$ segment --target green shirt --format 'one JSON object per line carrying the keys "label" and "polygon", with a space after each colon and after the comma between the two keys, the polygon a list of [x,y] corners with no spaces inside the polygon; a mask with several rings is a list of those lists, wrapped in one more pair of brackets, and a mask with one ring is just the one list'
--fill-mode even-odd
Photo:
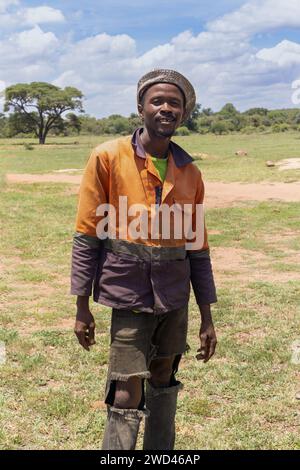
{"label": "green shirt", "polygon": [[151,156],[151,160],[152,160],[161,178],[162,182],[164,182],[166,176],[168,163],[168,158],[159,158]]}
{"label": "green shirt", "polygon": [[[151,156],[151,160],[153,161],[154,165],[158,172],[162,181],[163,183],[164,181],[166,176],[168,163],[168,158],[159,158]],[[138,310],[133,310],[134,313],[138,313],[140,311]]]}

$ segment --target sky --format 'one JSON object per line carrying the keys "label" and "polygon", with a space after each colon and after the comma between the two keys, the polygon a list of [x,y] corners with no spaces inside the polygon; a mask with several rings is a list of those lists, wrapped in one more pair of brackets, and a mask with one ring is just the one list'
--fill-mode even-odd
{"label": "sky", "polygon": [[[198,102],[217,111],[226,103],[232,102],[241,112],[251,107],[290,108],[297,105],[293,100],[295,83],[300,85],[300,0],[187,0],[179,2],[172,0],[153,0],[146,2],[139,0],[84,0],[61,1],[33,0],[0,0],[0,93],[7,86],[19,82],[46,81],[61,87],[74,86],[83,91],[85,113],[101,118],[112,114],[128,115],[136,110],[136,83],[143,74],[155,68],[172,68],[182,73],[194,84]],[[4,100],[0,95],[0,113]]]}

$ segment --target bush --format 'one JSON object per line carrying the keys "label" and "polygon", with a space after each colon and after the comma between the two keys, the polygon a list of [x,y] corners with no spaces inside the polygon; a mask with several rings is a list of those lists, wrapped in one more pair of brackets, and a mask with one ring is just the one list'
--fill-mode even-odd
{"label": "bush", "polygon": [[24,146],[25,150],[33,150],[34,148],[34,146],[30,143],[24,143]]}
{"label": "bush", "polygon": [[284,132],[288,130],[289,130],[289,126],[287,124],[283,123],[279,124],[276,124],[272,126],[272,131],[276,133]]}
{"label": "bush", "polygon": [[274,133],[278,133],[281,132],[279,124],[276,124],[272,126],[272,130]]}
{"label": "bush", "polygon": [[250,134],[255,133],[257,132],[257,128],[256,128],[252,126],[247,126],[242,129],[241,128],[241,133],[244,134]]}
{"label": "bush", "polygon": [[266,117],[265,116],[262,120],[262,125],[267,126],[265,127],[270,127],[271,125],[272,124],[270,119]]}
{"label": "bush", "polygon": [[186,136],[190,135],[190,132],[188,128],[184,126],[180,127],[176,130],[175,135],[182,136]]}
{"label": "bush", "polygon": [[216,121],[218,122],[214,122],[211,127],[211,130],[213,133],[218,135],[225,134],[228,132],[228,127],[226,122],[222,121]]}
{"label": "bush", "polygon": [[209,134],[211,131],[209,127],[199,127],[198,129],[198,133],[202,135]]}

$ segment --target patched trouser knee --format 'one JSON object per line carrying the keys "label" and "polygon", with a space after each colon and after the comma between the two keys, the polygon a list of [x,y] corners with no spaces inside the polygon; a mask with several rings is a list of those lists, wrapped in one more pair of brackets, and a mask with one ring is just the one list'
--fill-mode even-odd
{"label": "patched trouser knee", "polygon": [[112,407],[108,407],[108,416],[103,439],[102,450],[134,450],[135,448],[139,429],[140,423],[145,413],[144,411],[133,409],[123,409]]}
{"label": "patched trouser knee", "polygon": [[175,419],[177,407],[177,399],[179,390],[183,388],[183,384],[175,379],[175,375],[178,370],[181,355],[176,355],[173,362],[172,372],[167,386],[157,387],[153,386],[148,379],[146,384],[145,403],[150,416],[146,417],[144,439],[143,450],[170,450],[174,449],[175,439]]}
{"label": "patched trouser knee", "polygon": [[182,384],[179,382],[175,385],[163,388],[155,388],[148,382],[146,386],[146,405],[150,415],[146,419],[145,424],[145,428],[143,450],[170,450],[174,449],[175,439],[175,418],[177,406],[177,398],[179,390],[182,388]]}

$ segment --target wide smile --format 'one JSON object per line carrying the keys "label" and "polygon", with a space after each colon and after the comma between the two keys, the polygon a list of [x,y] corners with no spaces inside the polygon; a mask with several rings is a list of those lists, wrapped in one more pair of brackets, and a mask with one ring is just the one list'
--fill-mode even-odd
{"label": "wide smile", "polygon": [[172,124],[176,122],[176,119],[174,118],[160,118],[158,119],[160,123],[164,125],[168,125]]}

